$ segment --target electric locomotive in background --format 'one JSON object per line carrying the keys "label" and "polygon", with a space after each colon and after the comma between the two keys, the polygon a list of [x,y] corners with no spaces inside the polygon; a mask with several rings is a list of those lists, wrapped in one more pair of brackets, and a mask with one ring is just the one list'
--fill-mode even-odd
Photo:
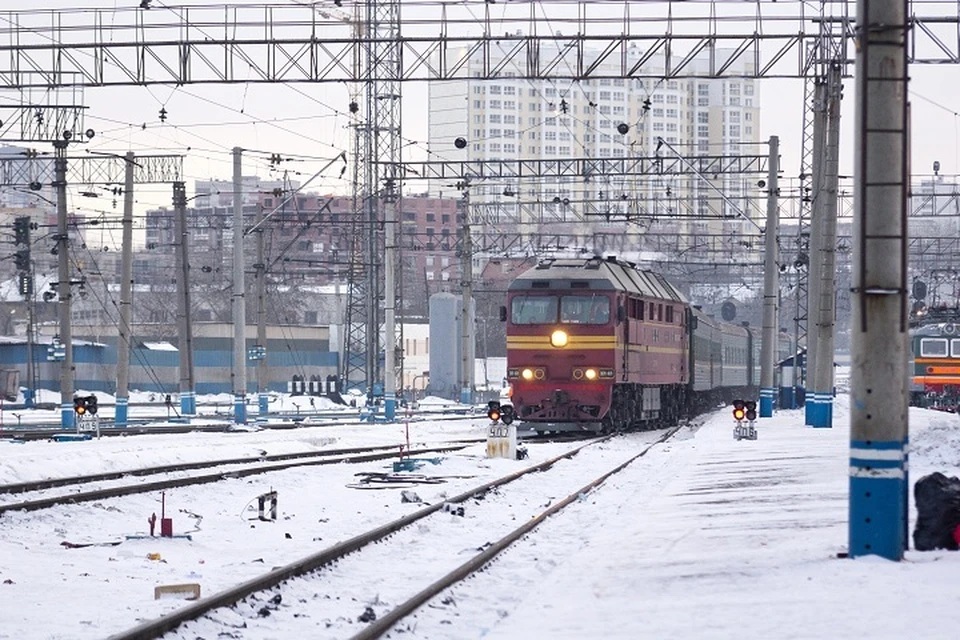
{"label": "electric locomotive in background", "polygon": [[960,411],[960,324],[949,319],[944,322],[942,317],[933,319],[910,330],[911,347],[911,384],[910,393],[911,405],[955,412]]}
{"label": "electric locomotive in background", "polygon": [[683,295],[660,275],[615,258],[592,258],[586,259],[548,259],[517,277],[510,285],[501,318],[507,322],[507,377],[511,386],[514,415],[525,427],[540,431],[577,430],[603,431],[641,425],[652,426],[670,423],[713,404],[737,397],[755,397],[758,384],[759,334],[745,327],[719,322],[691,307]]}

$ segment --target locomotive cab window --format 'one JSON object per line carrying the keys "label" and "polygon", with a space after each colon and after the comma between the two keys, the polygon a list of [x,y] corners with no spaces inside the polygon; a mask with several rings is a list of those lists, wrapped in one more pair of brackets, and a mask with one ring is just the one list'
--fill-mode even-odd
{"label": "locomotive cab window", "polygon": [[603,296],[592,295],[590,296],[562,296],[560,303],[560,319],[562,323],[602,325],[610,322],[610,300]]}
{"label": "locomotive cab window", "polygon": [[926,338],[921,340],[920,347],[921,357],[948,357],[948,343],[947,339],[939,338]]}
{"label": "locomotive cab window", "polygon": [[951,357],[957,358],[960,357],[960,339],[954,337],[951,341]]}
{"label": "locomotive cab window", "polygon": [[515,296],[511,302],[511,322],[516,325],[545,324],[555,323],[557,319],[558,299],[554,296]]}

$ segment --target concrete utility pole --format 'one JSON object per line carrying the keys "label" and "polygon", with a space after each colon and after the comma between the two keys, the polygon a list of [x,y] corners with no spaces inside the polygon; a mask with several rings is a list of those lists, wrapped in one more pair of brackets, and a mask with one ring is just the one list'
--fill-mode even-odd
{"label": "concrete utility pole", "polygon": [[852,337],[849,542],[849,557],[876,555],[900,561],[907,546],[907,491],[906,445],[908,436],[908,394],[907,237],[908,146],[907,67],[907,0],[857,0],[856,94],[854,230],[851,333]]}
{"label": "concrete utility pole", "polygon": [[779,274],[778,261],[778,238],[779,232],[778,205],[779,137],[771,136],[769,142],[769,167],[766,226],[765,231],[765,275],[762,342],[761,347],[760,398],[759,417],[772,417],[775,395],[774,376],[776,364],[777,343]]}
{"label": "concrete utility pole", "polygon": [[264,213],[262,206],[258,212],[255,226],[257,259],[255,267],[257,290],[257,338],[256,343],[258,348],[257,359],[258,419],[266,419],[269,412],[269,406],[268,397],[269,373],[266,350],[267,345],[266,324],[266,272],[265,253],[263,229]]}
{"label": "concrete utility pole", "polygon": [[124,205],[122,222],[121,273],[119,310],[120,320],[117,345],[117,370],[115,420],[115,425],[119,427],[126,426],[128,422],[130,348],[132,336],[132,300],[133,260],[132,255],[133,231],[134,177],[135,155],[132,151],[125,154]]}
{"label": "concrete utility pole", "polygon": [[54,186],[57,191],[57,230],[58,281],[59,325],[59,338],[64,350],[64,358],[61,362],[60,377],[61,401],[61,426],[66,429],[74,427],[73,395],[74,391],[74,369],[72,349],[71,310],[71,281],[70,276],[68,227],[66,193],[66,180],[67,162],[66,158],[67,140],[58,140],[53,143],[55,148],[55,171]]}
{"label": "concrete utility pole", "polygon": [[246,383],[245,314],[244,265],[243,242],[244,238],[241,159],[243,150],[236,146],[233,150],[233,317],[234,332],[233,342],[233,376],[235,424],[246,424]]}
{"label": "concrete utility pole", "polygon": [[179,384],[181,415],[196,415],[195,379],[193,363],[191,305],[189,271],[189,248],[186,215],[186,197],[185,184],[181,182],[173,182],[173,198],[175,222],[175,246],[177,301],[179,371]]}
{"label": "concrete utility pole", "polygon": [[384,379],[384,418],[390,422],[395,418],[396,404],[397,370],[396,365],[397,344],[395,314],[397,281],[395,272],[397,247],[396,236],[397,215],[396,214],[397,194],[396,189],[398,185],[392,179],[388,179],[385,184],[384,195],[385,247],[384,266],[385,298],[385,333],[384,344],[385,356]]}
{"label": "concrete utility pole", "polygon": [[813,424],[814,400],[812,382],[816,364],[818,333],[819,302],[820,298],[819,291],[822,280],[822,265],[819,260],[823,229],[822,224],[824,214],[822,210],[824,174],[824,152],[826,133],[826,82],[822,79],[818,79],[815,87],[813,131],[812,176],[810,197],[812,201],[810,207],[811,216],[807,271],[808,292],[807,299],[807,315],[806,350],[803,383],[805,391],[805,424],[809,425]]}
{"label": "concrete utility pole", "polygon": [[821,233],[818,253],[811,255],[811,261],[816,261],[820,266],[820,284],[817,288],[818,300],[811,303],[811,312],[809,326],[816,325],[817,344],[809,346],[817,351],[814,359],[815,367],[808,369],[808,387],[813,389],[812,404],[806,415],[812,418],[808,423],[814,427],[832,427],[833,390],[834,384],[834,341],[836,274],[836,252],[839,145],[840,127],[840,105],[842,86],[842,69],[837,65],[833,65],[828,73],[826,111],[827,135],[823,158],[823,177],[819,211],[821,215],[819,226]]}
{"label": "concrete utility pole", "polygon": [[470,209],[469,182],[465,182],[463,196],[461,263],[462,274],[461,347],[461,384],[460,403],[465,404],[472,404],[473,381],[474,373],[474,336],[471,313],[473,276],[472,267],[472,240],[470,220]]}

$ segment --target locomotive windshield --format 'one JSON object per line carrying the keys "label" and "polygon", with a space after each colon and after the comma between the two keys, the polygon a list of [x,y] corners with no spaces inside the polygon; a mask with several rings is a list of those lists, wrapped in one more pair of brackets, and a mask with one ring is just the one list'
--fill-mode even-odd
{"label": "locomotive windshield", "polygon": [[564,323],[585,324],[607,324],[610,319],[610,306],[609,299],[602,296],[593,295],[589,296],[565,296],[561,297],[560,314],[560,321]]}
{"label": "locomotive windshield", "polygon": [[533,324],[552,324],[558,322],[558,310],[559,312],[559,322],[570,324],[587,324],[602,325],[610,322],[610,302],[607,297],[595,295],[572,295],[559,297],[553,296],[515,296],[511,303],[511,322],[516,325]]}
{"label": "locomotive windshield", "polygon": [[523,324],[550,324],[556,322],[558,305],[558,299],[553,296],[517,296],[512,299],[511,308],[511,322],[518,325]]}

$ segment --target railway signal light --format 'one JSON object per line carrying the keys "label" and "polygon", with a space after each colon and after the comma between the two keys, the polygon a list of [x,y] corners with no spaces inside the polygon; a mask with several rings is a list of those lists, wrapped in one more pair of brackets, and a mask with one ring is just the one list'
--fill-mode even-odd
{"label": "railway signal light", "polygon": [[29,247],[25,249],[21,249],[15,252],[14,256],[14,260],[17,270],[26,272],[30,270],[30,252]]}
{"label": "railway signal light", "polygon": [[29,246],[30,242],[30,238],[31,220],[29,216],[20,216],[14,219],[15,245],[25,245]]}
{"label": "railway signal light", "polygon": [[756,401],[746,401],[745,406],[745,416],[747,420],[752,421],[756,420],[757,416],[756,409]]}
{"label": "railway signal light", "polygon": [[734,400],[733,403],[734,407],[733,412],[733,418],[739,422],[743,420],[746,416],[746,410],[744,401],[740,400]]}
{"label": "railway signal light", "polygon": [[501,417],[501,411],[500,404],[497,400],[492,400],[488,402],[488,410],[487,414],[489,419],[494,422],[500,421]]}
{"label": "railway signal light", "polygon": [[94,394],[89,396],[80,396],[74,397],[74,411],[79,417],[87,414],[96,415],[98,411],[98,399]]}

